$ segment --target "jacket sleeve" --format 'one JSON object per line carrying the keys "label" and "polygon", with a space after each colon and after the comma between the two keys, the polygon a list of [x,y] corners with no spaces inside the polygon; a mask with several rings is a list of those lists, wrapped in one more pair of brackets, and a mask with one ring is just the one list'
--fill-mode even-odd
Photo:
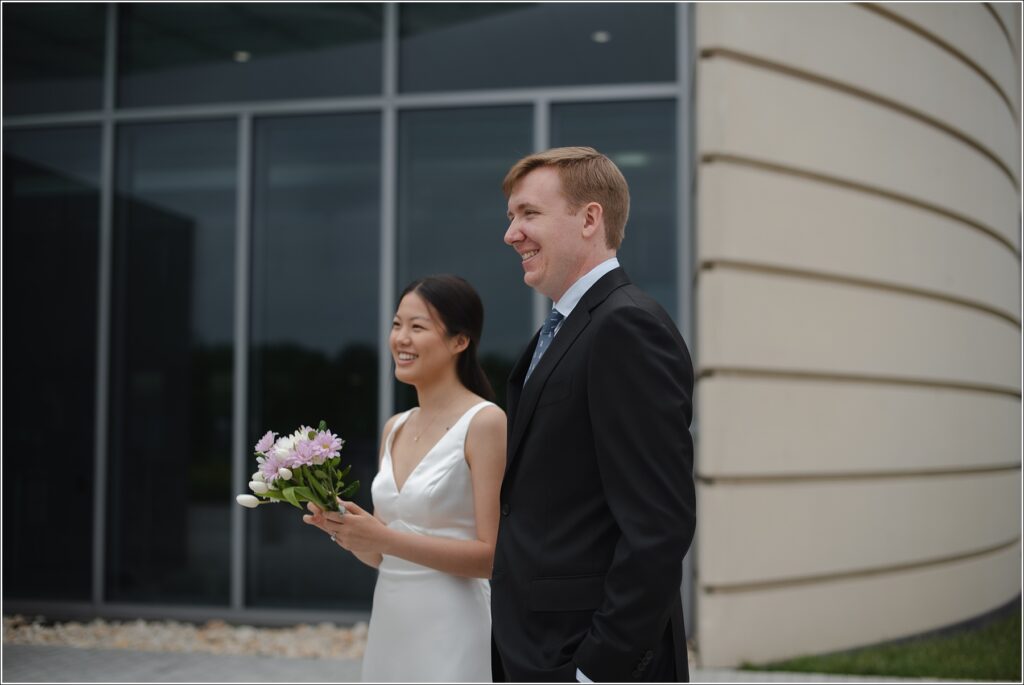
{"label": "jacket sleeve", "polygon": [[668,623],[674,602],[679,602],[683,558],[692,540],[696,522],[692,440],[689,430],[692,413],[693,370],[689,355],[679,338],[654,315],[638,307],[622,307],[609,314],[597,329],[588,364],[588,397],[598,468],[607,504],[621,533],[605,581],[605,597],[573,659],[584,674],[597,681],[635,680],[648,652],[656,649]]}

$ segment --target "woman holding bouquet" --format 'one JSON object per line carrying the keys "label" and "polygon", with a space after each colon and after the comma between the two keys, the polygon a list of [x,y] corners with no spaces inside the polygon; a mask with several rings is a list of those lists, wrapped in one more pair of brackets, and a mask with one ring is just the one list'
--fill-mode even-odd
{"label": "woman holding bouquet", "polygon": [[419,279],[403,290],[389,339],[397,379],[416,388],[419,407],[392,417],[384,425],[380,449],[380,467],[372,485],[373,515],[351,502],[343,502],[342,513],[324,512],[311,503],[304,521],[329,533],[332,541],[379,571],[363,664],[362,681],[491,681],[489,585],[499,518],[499,492],[505,465],[506,423],[504,412],[490,401],[494,394],[477,360],[484,311],[479,297],[468,281],[448,275]]}

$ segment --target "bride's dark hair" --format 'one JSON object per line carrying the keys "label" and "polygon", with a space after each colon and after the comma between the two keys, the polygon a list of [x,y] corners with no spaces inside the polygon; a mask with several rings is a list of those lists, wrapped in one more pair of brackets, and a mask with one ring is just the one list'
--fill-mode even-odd
{"label": "bride's dark hair", "polygon": [[469,340],[469,345],[459,356],[456,366],[458,378],[466,388],[487,400],[494,401],[494,391],[479,362],[477,353],[482,332],[484,315],[482,302],[475,289],[463,278],[448,274],[426,276],[416,280],[405,287],[398,299],[399,303],[409,293],[416,292],[438,313],[448,336],[465,335]]}

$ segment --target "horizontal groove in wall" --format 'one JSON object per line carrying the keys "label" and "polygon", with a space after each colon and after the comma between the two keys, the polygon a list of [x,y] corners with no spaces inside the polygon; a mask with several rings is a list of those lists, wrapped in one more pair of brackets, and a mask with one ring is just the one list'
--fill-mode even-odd
{"label": "horizontal groove in wall", "polygon": [[702,261],[699,266],[698,273],[721,267],[731,269],[834,283],[890,292],[933,300],[966,308],[994,316],[1012,325],[1019,331],[1021,327],[1020,320],[998,309],[981,302],[960,298],[924,289],[820,271],[770,265],[732,260],[714,259]]}
{"label": "horizontal groove in wall", "polygon": [[941,131],[975,150],[999,168],[1010,182],[1014,189],[1019,191],[1020,187],[1014,173],[997,155],[971,136],[936,118],[891,99],[857,87],[799,68],[726,48],[706,48],[701,51],[701,58],[724,58],[783,74],[859,98],[889,109]]}
{"label": "horizontal groove in wall", "polygon": [[1019,536],[1007,542],[971,552],[934,559],[875,568],[800,577],[780,580],[724,585],[706,585],[701,588],[705,594],[732,594],[754,592],[814,585],[823,583],[862,579],[902,572],[940,567],[948,564],[991,556],[1010,548],[1019,543]]}
{"label": "horizontal groove in wall", "polygon": [[956,212],[912,197],[856,181],[777,163],[734,154],[712,152],[701,155],[700,163],[729,163],[792,176],[850,190],[866,193],[937,214],[963,224],[995,240],[1008,249],[1020,261],[1022,252],[1011,242],[994,229]]}
{"label": "horizontal groove in wall", "polygon": [[703,368],[698,371],[696,378],[698,382],[718,376],[745,378],[800,380],[834,383],[853,383],[941,389],[992,394],[1014,398],[1020,400],[1022,392],[1003,387],[980,384],[963,383],[954,381],[937,381],[909,378],[855,374],[827,373],[798,370],[777,370],[757,368],[729,367],[716,367],[714,368]]}
{"label": "horizontal groove in wall", "polygon": [[797,473],[789,474],[710,476],[698,474],[695,479],[703,485],[764,485],[815,482],[832,482],[841,481],[852,482],[870,480],[887,480],[916,479],[968,475],[976,475],[1006,472],[1020,472],[1022,467],[1020,463],[1007,463],[1007,464],[976,467],[966,467],[958,469],[947,469],[880,472]]}
{"label": "horizontal groove in wall", "polygon": [[1004,24],[1002,19],[988,1],[982,4],[989,13],[1005,37],[1011,53],[1016,64],[1017,58],[1016,49],[1014,43],[1006,25]]}
{"label": "horizontal groove in wall", "polygon": [[942,38],[879,5],[864,3],[854,3],[859,7],[877,14],[891,21],[931,42],[946,51],[959,60],[975,72],[993,88],[1006,105],[1014,121],[1018,123],[1018,115],[1012,102],[999,84],[984,69],[956,47],[946,41]]}

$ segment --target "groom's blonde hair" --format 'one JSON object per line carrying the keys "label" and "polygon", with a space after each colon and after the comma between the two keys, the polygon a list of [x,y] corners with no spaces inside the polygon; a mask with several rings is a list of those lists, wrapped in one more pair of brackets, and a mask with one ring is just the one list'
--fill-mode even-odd
{"label": "groom's blonde hair", "polygon": [[608,248],[617,250],[621,244],[629,212],[629,194],[628,185],[622,173],[610,159],[591,147],[563,147],[551,149],[522,158],[512,166],[505,177],[502,186],[505,197],[509,197],[518,183],[530,172],[541,167],[550,166],[557,169],[562,186],[562,191],[574,212],[589,202],[597,202],[603,207],[605,227],[605,241]]}

